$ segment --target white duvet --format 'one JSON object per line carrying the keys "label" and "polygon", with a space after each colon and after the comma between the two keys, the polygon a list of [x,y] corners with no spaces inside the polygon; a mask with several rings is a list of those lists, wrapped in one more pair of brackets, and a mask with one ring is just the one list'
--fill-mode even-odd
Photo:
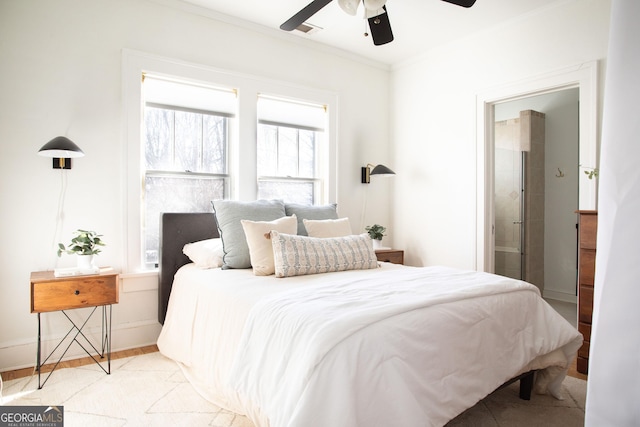
{"label": "white duvet", "polygon": [[182,268],[176,276],[166,319],[158,344],[162,353],[180,363],[189,380],[204,397],[235,412],[248,415],[257,425],[284,426],[440,426],[479,401],[507,380],[533,368],[546,368],[546,375],[539,375],[538,392],[550,391],[556,395],[568,365],[582,342],[582,336],[541,299],[536,286],[495,275],[440,267],[414,268],[384,263],[381,269],[343,272],[283,279],[253,276],[250,270],[199,270],[190,265]]}

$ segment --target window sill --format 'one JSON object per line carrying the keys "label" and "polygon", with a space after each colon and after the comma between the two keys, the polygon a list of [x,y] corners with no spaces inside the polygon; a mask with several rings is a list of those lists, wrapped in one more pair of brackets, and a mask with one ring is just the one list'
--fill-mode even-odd
{"label": "window sill", "polygon": [[152,270],[148,270],[137,272],[125,273],[121,273],[120,276],[121,279],[142,278],[146,277],[153,276],[157,277],[158,273],[158,269],[154,269]]}
{"label": "window sill", "polygon": [[120,277],[122,285],[121,289],[123,293],[138,292],[156,290],[158,289],[158,270],[150,270],[141,272],[127,273],[120,274]]}

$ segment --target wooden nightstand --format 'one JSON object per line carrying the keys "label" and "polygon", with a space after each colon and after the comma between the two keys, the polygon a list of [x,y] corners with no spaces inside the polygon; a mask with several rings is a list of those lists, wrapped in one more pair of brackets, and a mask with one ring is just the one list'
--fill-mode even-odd
{"label": "wooden nightstand", "polygon": [[[110,374],[111,346],[111,326],[112,304],[118,303],[119,293],[119,286],[118,275],[112,268],[102,268],[99,274],[78,276],[60,277],[55,277],[53,271],[32,272],[30,281],[31,295],[30,307],[32,313],[38,313],[38,330],[37,363],[39,390],[44,385],[74,341],[100,366],[105,373]],[[41,313],[57,311],[62,312],[72,325],[69,331],[49,355],[43,361],[41,353]],[[102,307],[102,319],[101,352],[96,348],[87,337],[82,330],[98,307]],[[63,353],[59,358],[54,367],[44,381],[40,381],[41,368],[69,336],[71,339]],[[78,326],[65,311],[85,307],[94,307],[85,319]],[[107,370],[100,363],[87,349],[86,343],[102,358],[107,357]],[[83,338],[83,343],[77,340]]]}
{"label": "wooden nightstand", "polygon": [[398,264],[404,264],[404,250],[388,249],[380,249],[375,251],[378,261],[383,262],[388,262]]}

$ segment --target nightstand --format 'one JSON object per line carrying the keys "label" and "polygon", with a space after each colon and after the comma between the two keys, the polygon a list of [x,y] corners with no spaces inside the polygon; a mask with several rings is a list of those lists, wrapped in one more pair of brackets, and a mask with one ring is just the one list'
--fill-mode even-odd
{"label": "nightstand", "polygon": [[[38,313],[38,336],[37,353],[38,389],[42,388],[70,347],[75,341],[81,347],[106,374],[110,374],[111,346],[111,326],[112,304],[118,303],[119,293],[119,286],[118,275],[112,268],[102,268],[99,274],[78,276],[60,277],[55,277],[53,271],[32,272],[30,280],[31,296],[31,313]],[[67,333],[46,358],[42,361],[41,332],[41,313],[61,311],[72,325]],[[82,330],[99,306],[102,310],[101,352],[94,346]],[[40,380],[41,368],[68,337],[72,338],[44,381]],[[83,320],[76,324],[65,311],[84,307],[93,308]],[[107,369],[89,352],[87,345],[102,358],[107,357]]]}
{"label": "nightstand", "polygon": [[388,249],[379,249],[375,251],[378,261],[383,262],[388,262],[398,264],[404,264],[404,250]]}

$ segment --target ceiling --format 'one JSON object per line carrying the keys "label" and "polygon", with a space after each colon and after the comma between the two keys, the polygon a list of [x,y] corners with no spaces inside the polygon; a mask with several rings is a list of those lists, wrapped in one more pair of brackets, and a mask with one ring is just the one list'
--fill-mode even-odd
{"label": "ceiling", "polygon": [[401,63],[434,47],[456,39],[466,37],[504,22],[516,20],[523,15],[533,13],[538,9],[550,7],[568,0],[477,0],[474,6],[468,9],[438,0],[388,0],[386,5],[395,40],[383,46],[374,46],[371,37],[364,37],[366,22],[362,16],[362,7],[359,8],[357,16],[347,15],[339,6],[337,0],[331,2],[306,22],[322,28],[311,35],[296,31],[288,33],[278,29],[280,25],[308,4],[312,0],[181,0],[181,1],[215,11],[217,16],[224,18],[230,17],[248,21],[284,34],[288,37],[304,38],[389,65]]}

